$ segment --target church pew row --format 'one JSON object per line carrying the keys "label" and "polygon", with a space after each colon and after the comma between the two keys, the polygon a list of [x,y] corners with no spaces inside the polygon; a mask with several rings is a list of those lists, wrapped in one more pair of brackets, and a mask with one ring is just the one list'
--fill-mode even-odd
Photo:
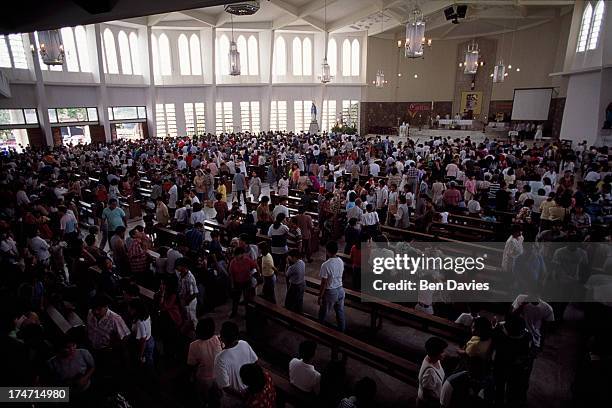
{"label": "church pew row", "polygon": [[[372,333],[376,333],[382,326],[383,318],[387,319],[396,323],[402,324],[443,337],[457,343],[463,343],[469,335],[467,328],[450,321],[444,318],[424,313],[412,308],[371,296],[352,289],[344,288],[347,306],[364,311],[370,315],[370,329]],[[306,276],[306,282],[307,290],[310,289],[313,294],[318,294],[320,289],[320,279]]]}
{"label": "church pew row", "polygon": [[332,351],[332,359],[337,360],[339,355],[352,358],[409,384],[415,385],[418,372],[418,365],[413,362],[376,347],[321,324],[300,314],[292,312],[281,306],[267,301],[260,297],[256,296],[247,304],[247,332],[255,337],[262,324],[261,317],[271,319],[292,331],[300,333],[322,345],[329,347]]}

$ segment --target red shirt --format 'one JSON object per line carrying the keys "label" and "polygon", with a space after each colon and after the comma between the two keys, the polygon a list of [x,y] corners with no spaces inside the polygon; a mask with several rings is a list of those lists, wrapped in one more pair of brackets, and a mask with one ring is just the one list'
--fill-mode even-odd
{"label": "red shirt", "polygon": [[258,268],[255,261],[246,256],[242,256],[233,259],[230,264],[229,271],[231,277],[234,283],[243,284],[250,281],[251,277],[251,270]]}
{"label": "red shirt", "polygon": [[248,408],[276,408],[276,393],[275,386],[271,377],[269,373],[264,370],[265,381],[265,385],[263,389],[259,393],[250,395],[247,398],[245,405]]}

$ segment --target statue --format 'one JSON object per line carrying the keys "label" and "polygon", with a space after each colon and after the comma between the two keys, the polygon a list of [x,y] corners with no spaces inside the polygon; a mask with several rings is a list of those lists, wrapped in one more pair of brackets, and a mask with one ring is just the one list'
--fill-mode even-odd
{"label": "statue", "polygon": [[403,137],[407,137],[408,135],[408,127],[410,126],[405,123],[407,122],[402,122],[402,124],[399,128],[399,134],[400,138]]}
{"label": "statue", "polygon": [[317,111],[316,104],[315,106],[314,101],[311,106],[311,121],[315,122],[316,121]]}

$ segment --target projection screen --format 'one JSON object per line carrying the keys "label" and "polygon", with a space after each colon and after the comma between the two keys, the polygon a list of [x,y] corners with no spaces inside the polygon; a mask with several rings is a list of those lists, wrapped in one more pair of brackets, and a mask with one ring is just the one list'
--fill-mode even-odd
{"label": "projection screen", "polygon": [[515,89],[511,119],[514,121],[544,121],[548,119],[550,105],[552,96],[553,88],[534,88],[532,89]]}

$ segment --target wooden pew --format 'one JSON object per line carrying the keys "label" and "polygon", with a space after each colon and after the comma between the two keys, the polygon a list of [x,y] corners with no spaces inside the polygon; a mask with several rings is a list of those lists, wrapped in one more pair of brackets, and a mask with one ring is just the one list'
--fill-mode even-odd
{"label": "wooden pew", "polygon": [[454,238],[457,238],[469,240],[490,241],[495,237],[495,232],[491,230],[461,224],[451,223],[452,222],[445,223],[437,222],[433,221],[430,230],[436,234]]}
{"label": "wooden pew", "polygon": [[87,228],[93,225],[96,225],[96,218],[95,209],[94,205],[88,202],[81,200],[77,201],[77,206],[79,210],[79,217],[80,223],[83,228]]}
{"label": "wooden pew", "polygon": [[[140,295],[141,296],[146,299],[150,301],[153,301],[155,297],[155,292],[152,290],[135,283],[138,287]],[[90,269],[91,270],[98,274],[102,273],[101,269],[97,266],[91,266]]]}
{"label": "wooden pew", "polygon": [[409,384],[415,385],[419,367],[414,362],[410,361],[323,325],[300,314],[292,312],[279,305],[273,304],[257,296],[250,300],[247,306],[247,330],[254,334],[261,325],[257,320],[258,317],[265,317],[273,320],[293,331],[298,332],[314,340],[318,343],[331,348],[332,352],[332,359],[336,360],[339,354],[352,358]]}
{"label": "wooden pew", "polygon": [[209,232],[209,233],[215,230],[220,232],[220,239],[223,244],[229,245],[229,241],[230,241],[226,226],[214,219],[204,221],[204,227],[205,231]]}
{"label": "wooden pew", "polygon": [[496,221],[491,221],[483,219],[479,217],[473,217],[471,216],[453,213],[449,213],[448,220],[449,223],[468,226],[474,227],[482,229],[486,229],[491,231],[496,232],[501,228],[503,228],[503,223]]}
{"label": "wooden pew", "polygon": [[[469,336],[469,332],[467,328],[443,318],[421,312],[412,308],[371,296],[355,290],[344,288],[346,298],[348,306],[358,309],[370,314],[370,330],[374,333],[378,331],[381,327],[383,318],[446,338],[457,343],[463,343]],[[307,288],[314,289],[313,293],[319,294],[320,284],[320,280],[312,277],[305,277]]]}
{"label": "wooden pew", "polygon": [[53,305],[49,305],[46,309],[46,312],[49,317],[63,334],[67,333],[73,326],[66,319]]}
{"label": "wooden pew", "polygon": [[156,235],[155,244],[157,246],[172,246],[172,243],[177,241],[180,234],[178,231],[175,231],[168,227],[165,227],[157,225],[154,227],[155,237]]}

